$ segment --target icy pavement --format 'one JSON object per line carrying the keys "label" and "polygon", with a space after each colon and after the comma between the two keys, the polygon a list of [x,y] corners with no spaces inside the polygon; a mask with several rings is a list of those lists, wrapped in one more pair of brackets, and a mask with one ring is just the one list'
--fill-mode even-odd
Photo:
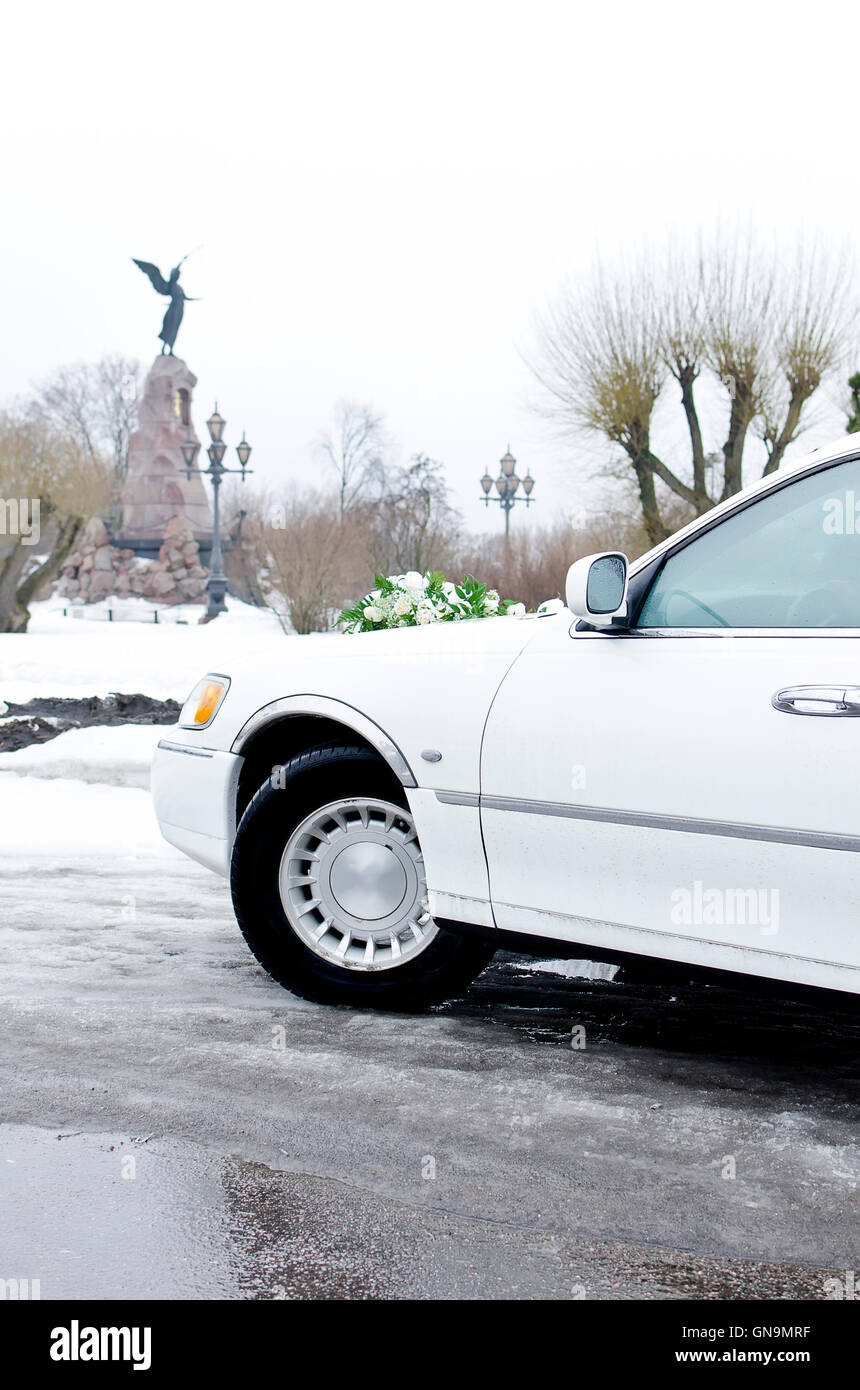
{"label": "icy pavement", "polygon": [[[858,1266],[856,1122],[859,1024],[856,1012],[731,991],[595,979],[584,982],[500,956],[464,998],[425,1016],[407,1017],[320,1008],[295,999],[268,979],[247,951],[232,918],[227,885],[160,841],[147,794],[136,783],[153,729],[91,731],[88,749],[70,733],[48,744],[89,780],[41,776],[35,749],[6,757],[0,774],[0,1277],[40,1278],[43,1296],[280,1297],[300,1296],[634,1298],[822,1297],[824,1278]],[[574,1028],[585,1028],[585,1049],[571,1047]],[[123,1176],[122,1158],[135,1157],[134,1176]]]}
{"label": "icy pavement", "polygon": [[481,1220],[435,1205],[398,1200],[351,1183],[282,1170],[182,1138],[146,1134],[66,1133],[13,1125],[0,1127],[0,1211],[3,1217],[3,1262],[16,1278],[39,1279],[41,1298],[303,1299],[728,1298],[739,1296],[821,1298],[824,1274],[821,1270],[703,1258],[621,1241],[607,1241],[499,1219]]}

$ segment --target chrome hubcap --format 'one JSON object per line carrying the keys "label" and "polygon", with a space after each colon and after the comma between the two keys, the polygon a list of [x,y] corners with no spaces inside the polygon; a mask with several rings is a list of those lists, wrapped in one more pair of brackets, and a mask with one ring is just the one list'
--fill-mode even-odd
{"label": "chrome hubcap", "polygon": [[339,853],[332,864],[330,875],[330,884],[335,900],[346,913],[358,918],[378,920],[395,912],[402,902],[407,890],[407,874],[402,864],[388,846],[365,841],[350,845]]}
{"label": "chrome hubcap", "polygon": [[279,871],[280,900],[291,925],[305,945],[323,959],[353,970],[385,970],[421,953],[439,931],[429,912],[424,866],[411,814],[398,805],[376,798],[350,798],[330,803],[309,815],[294,830],[284,850]]}

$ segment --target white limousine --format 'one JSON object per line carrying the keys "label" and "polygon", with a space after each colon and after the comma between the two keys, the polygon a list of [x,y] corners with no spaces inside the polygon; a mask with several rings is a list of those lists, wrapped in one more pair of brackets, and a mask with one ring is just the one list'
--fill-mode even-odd
{"label": "white limousine", "polygon": [[731,498],[632,564],[617,552],[588,557],[570,567],[563,610],[537,618],[496,617],[350,636],[298,638],[268,645],[247,667],[207,675],[189,696],[178,724],[158,745],[153,770],[154,803],[164,837],[191,857],[230,878],[236,917],[251,951],[280,984],[313,1001],[416,1008],[461,992],[500,947],[613,961],[644,957],[858,994],[860,983],[860,446],[849,437]]}

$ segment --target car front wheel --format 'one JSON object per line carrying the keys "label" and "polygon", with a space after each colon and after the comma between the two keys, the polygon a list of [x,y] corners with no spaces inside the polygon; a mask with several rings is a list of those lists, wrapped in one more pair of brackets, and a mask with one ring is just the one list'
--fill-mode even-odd
{"label": "car front wheel", "polygon": [[402,1010],[420,1008],[461,993],[493,957],[491,945],[440,929],[429,912],[424,864],[415,828],[401,785],[387,767],[364,748],[326,745],[291,759],[258,790],[242,817],[234,846],[231,871],[231,889],[236,916],[247,943],[264,968],[288,990],[313,1001]]}

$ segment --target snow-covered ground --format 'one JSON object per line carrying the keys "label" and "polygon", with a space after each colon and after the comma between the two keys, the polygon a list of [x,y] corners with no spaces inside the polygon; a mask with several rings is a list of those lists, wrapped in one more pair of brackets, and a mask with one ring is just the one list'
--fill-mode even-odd
{"label": "snow-covered ground", "polygon": [[149,794],[149,769],[155,745],[165,726],[124,725],[70,730],[47,742],[0,755],[0,877],[4,857],[11,856],[19,867],[24,859],[58,864],[71,858],[95,862],[142,855],[184,859],[161,839]]}
{"label": "snow-covered ground", "polygon": [[[114,691],[183,700],[200,676],[274,642],[290,641],[273,613],[228,599],[228,612],[209,624],[198,624],[203,608],[191,605],[160,609],[157,625],[152,618],[155,605],[140,599],[115,600],[63,611],[63,601],[55,598],[31,605],[32,617],[28,633],[0,635],[0,716],[3,702],[23,703],[38,696],[104,696]],[[115,621],[107,622],[108,605],[115,611]]]}
{"label": "snow-covered ground", "polygon": [[[13,855],[19,867],[23,859],[48,860],[55,864],[70,856],[91,858],[93,866],[120,853],[126,854],[174,852],[161,840],[148,791],[95,781],[100,769],[91,765],[87,781],[57,779],[50,781],[0,770],[0,820],[3,858]],[[9,754],[10,759],[21,755]]]}
{"label": "snow-covered ground", "polygon": [[[0,634],[0,719],[5,713],[5,702],[23,703],[35,697],[103,697],[114,691],[183,700],[196,681],[209,669],[247,657],[257,647],[290,640],[272,613],[230,600],[227,615],[200,626],[201,606],[160,608],[158,625],[152,619],[154,605],[137,599],[109,602],[115,611],[114,621],[107,622],[107,602],[62,614],[63,602],[56,599],[33,604],[30,630],[23,634]],[[19,868],[23,861],[72,867],[101,860],[130,863],[143,858],[169,859],[194,873],[194,867],[160,838],[149,794],[149,769],[155,745],[165,726],[130,724],[69,730],[46,742],[0,756],[0,848]],[[6,896],[7,913],[14,903]]]}
{"label": "snow-covered ground", "polygon": [[130,724],[112,727],[98,726],[69,730],[48,741],[13,752],[0,753],[0,776],[8,771],[22,777],[53,780],[62,779],[90,783],[106,783],[113,786],[148,790],[150,766],[157,740],[164,735],[164,725]]}

